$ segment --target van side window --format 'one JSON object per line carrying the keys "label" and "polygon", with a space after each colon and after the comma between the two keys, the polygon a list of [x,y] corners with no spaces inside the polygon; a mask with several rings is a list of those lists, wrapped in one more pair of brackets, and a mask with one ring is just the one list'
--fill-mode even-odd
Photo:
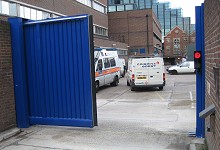
{"label": "van side window", "polygon": [[108,58],[105,58],[104,61],[104,66],[105,68],[109,68],[110,67],[110,63]]}
{"label": "van side window", "polygon": [[110,62],[111,67],[117,66],[116,65],[116,63],[114,58],[112,58],[111,57]]}
{"label": "van side window", "polygon": [[103,66],[102,59],[99,59],[97,64],[97,68],[96,71],[101,70],[102,70]]}

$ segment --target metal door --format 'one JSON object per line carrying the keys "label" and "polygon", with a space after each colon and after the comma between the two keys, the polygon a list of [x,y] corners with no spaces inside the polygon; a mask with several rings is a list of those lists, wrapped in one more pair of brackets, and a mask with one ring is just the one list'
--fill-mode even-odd
{"label": "metal door", "polygon": [[79,16],[67,17],[37,21],[26,21],[20,18],[10,18],[12,38],[13,60],[14,76],[16,101],[17,123],[19,127],[27,127],[32,124],[57,125],[73,126],[88,127],[92,127],[97,124],[96,107],[96,100],[94,88],[94,61],[92,17],[84,14]]}

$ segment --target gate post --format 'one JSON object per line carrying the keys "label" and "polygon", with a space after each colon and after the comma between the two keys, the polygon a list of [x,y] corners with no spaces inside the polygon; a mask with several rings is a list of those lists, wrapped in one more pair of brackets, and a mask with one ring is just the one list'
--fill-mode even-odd
{"label": "gate post", "polygon": [[196,51],[201,51],[202,59],[202,67],[200,71],[198,70],[197,69],[196,76],[196,137],[200,138],[204,138],[205,134],[205,121],[204,119],[199,117],[199,113],[205,109],[205,58],[204,39],[204,4],[201,5],[203,6],[197,6],[196,9]]}
{"label": "gate post", "polygon": [[14,84],[15,100],[16,114],[17,126],[20,128],[25,128],[29,127],[29,123],[28,104],[27,85],[26,66],[25,56],[24,47],[23,25],[23,19],[21,18],[9,18],[10,25],[11,31],[12,54],[13,74]]}

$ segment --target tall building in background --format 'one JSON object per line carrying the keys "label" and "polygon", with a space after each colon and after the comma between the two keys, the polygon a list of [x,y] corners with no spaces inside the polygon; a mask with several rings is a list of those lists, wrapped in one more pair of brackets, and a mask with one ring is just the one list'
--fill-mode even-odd
{"label": "tall building in background", "polygon": [[162,31],[162,37],[163,37],[171,30],[175,27],[178,26],[182,29],[188,34],[192,33],[195,29],[195,25],[191,24],[190,17],[183,17],[183,10],[180,8],[170,8],[170,3],[168,2],[159,3],[157,0],[108,0],[108,12],[113,12],[126,11],[131,10],[144,9],[148,8],[153,9],[153,11],[157,17],[161,25]]}
{"label": "tall building in background", "polygon": [[128,11],[114,12],[108,13],[109,29],[109,36],[111,40],[128,43],[127,44],[129,45],[129,49],[128,53],[130,57],[135,56],[162,56],[161,50],[162,51],[161,27],[159,22],[157,18],[153,12],[152,9],[142,9],[140,10],[134,10]]}

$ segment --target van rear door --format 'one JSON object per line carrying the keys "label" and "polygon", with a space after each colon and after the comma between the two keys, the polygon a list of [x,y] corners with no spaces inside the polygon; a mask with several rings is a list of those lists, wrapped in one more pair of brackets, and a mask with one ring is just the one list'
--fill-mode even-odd
{"label": "van rear door", "polygon": [[149,71],[148,73],[149,77],[148,84],[150,85],[154,85],[163,84],[163,79],[164,67],[164,63],[162,58],[149,58],[148,61],[149,59],[148,64],[148,71]]}
{"label": "van rear door", "polygon": [[141,85],[139,86],[147,85],[148,83],[148,67],[147,69],[148,59],[146,58],[142,58],[138,59],[135,59],[134,66],[134,75],[135,81],[134,79],[134,84],[138,86]]}

